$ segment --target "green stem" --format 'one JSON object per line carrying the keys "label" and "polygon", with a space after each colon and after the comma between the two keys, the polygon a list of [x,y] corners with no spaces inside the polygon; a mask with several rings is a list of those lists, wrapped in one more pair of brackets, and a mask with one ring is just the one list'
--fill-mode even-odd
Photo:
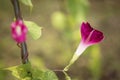
{"label": "green stem", "polygon": [[67,80],[71,80],[70,76],[64,71],[63,72],[65,76],[65,79]]}
{"label": "green stem", "polygon": [[77,49],[69,63],[64,69],[64,71],[68,71],[70,67],[79,57],[85,50],[88,46],[86,45],[82,42],[81,41]]}
{"label": "green stem", "polygon": [[75,54],[74,54],[68,65],[65,67],[63,71],[68,71],[72,64],[77,60],[79,56]]}

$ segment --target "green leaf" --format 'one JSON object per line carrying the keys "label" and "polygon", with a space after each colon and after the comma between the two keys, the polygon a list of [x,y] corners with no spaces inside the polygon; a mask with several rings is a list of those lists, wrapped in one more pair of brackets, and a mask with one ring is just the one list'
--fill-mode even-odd
{"label": "green leaf", "polygon": [[31,71],[31,66],[29,62],[28,64],[24,64],[17,66],[9,67],[11,68],[7,68],[4,70],[8,70],[11,71],[13,76],[21,80],[31,80],[32,76],[31,73],[30,69]]}
{"label": "green leaf", "polygon": [[32,72],[32,78],[33,76],[32,80],[58,80],[57,76],[56,75],[53,71],[49,70],[43,71],[36,68],[37,69],[33,69]]}
{"label": "green leaf", "polygon": [[53,71],[49,70],[43,73],[42,80],[58,80],[58,79],[56,75]]}
{"label": "green leaf", "polygon": [[33,69],[30,64],[30,63],[26,64],[21,65],[8,68],[7,68],[3,70],[7,70],[11,71],[13,76],[15,77],[19,80],[58,80],[58,79],[56,75],[53,71],[47,69],[43,70],[42,68],[42,70],[34,67]]}
{"label": "green leaf", "polygon": [[39,26],[35,23],[31,21],[24,21],[26,26],[27,26],[29,32],[33,39],[37,40],[38,39],[41,37],[41,31],[42,27]]}
{"label": "green leaf", "polygon": [[33,79],[31,80],[43,80],[42,77],[44,73],[43,71],[36,68],[32,70],[32,75]]}
{"label": "green leaf", "polygon": [[33,7],[33,5],[31,0],[19,0],[20,2],[30,7],[31,11]]}

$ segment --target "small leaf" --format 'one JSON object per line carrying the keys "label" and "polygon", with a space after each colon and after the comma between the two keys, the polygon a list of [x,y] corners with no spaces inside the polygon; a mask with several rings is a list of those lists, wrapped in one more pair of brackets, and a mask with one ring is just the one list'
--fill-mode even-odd
{"label": "small leaf", "polygon": [[43,80],[42,77],[44,73],[43,71],[37,68],[36,68],[32,70],[32,75],[33,79],[31,80]]}
{"label": "small leaf", "polygon": [[31,80],[58,80],[58,79],[56,75],[53,71],[49,70],[46,70],[44,71],[36,68],[32,70],[32,75],[33,79]]}
{"label": "small leaf", "polygon": [[28,62],[28,64],[18,65],[20,66],[15,66],[8,68],[4,69],[7,70],[11,71],[13,76],[21,80],[31,80],[31,74],[29,73],[30,71],[28,70],[31,70],[31,66]]}
{"label": "small leaf", "polygon": [[41,29],[43,29],[36,24],[36,23],[29,21],[24,21],[26,26],[27,26],[28,30],[28,31],[32,37],[32,38],[36,40],[41,37]]}
{"label": "small leaf", "polygon": [[53,71],[49,70],[45,72],[44,73],[42,79],[43,80],[58,80],[58,79],[56,75]]}
{"label": "small leaf", "polygon": [[20,2],[30,7],[31,11],[33,7],[32,1],[30,0],[20,0]]}

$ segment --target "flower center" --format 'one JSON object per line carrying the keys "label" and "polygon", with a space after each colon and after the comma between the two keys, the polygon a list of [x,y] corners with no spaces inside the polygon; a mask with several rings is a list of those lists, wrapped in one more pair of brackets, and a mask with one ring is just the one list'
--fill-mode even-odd
{"label": "flower center", "polygon": [[19,26],[16,27],[16,32],[19,37],[22,33],[21,27]]}

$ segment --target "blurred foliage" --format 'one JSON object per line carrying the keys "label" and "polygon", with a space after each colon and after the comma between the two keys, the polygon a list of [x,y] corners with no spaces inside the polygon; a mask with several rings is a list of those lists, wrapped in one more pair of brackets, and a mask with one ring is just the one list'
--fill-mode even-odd
{"label": "blurred foliage", "polygon": [[88,11],[89,5],[89,4],[88,0],[67,0],[68,9],[70,14],[71,14],[70,18],[72,18],[72,21],[78,24],[83,21],[86,20],[86,15]]}
{"label": "blurred foliage", "polygon": [[31,9],[32,11],[33,5],[31,0],[19,0],[20,2],[30,7],[30,11]]}
{"label": "blurred foliage", "polygon": [[5,80],[6,72],[2,70],[4,67],[3,61],[2,63],[0,60],[0,80]]}
{"label": "blurred foliage", "polygon": [[99,80],[100,79],[101,71],[101,58],[100,49],[98,45],[93,46],[91,48],[91,52],[89,62],[89,67],[87,67],[91,70],[93,77],[93,79],[91,80]]}
{"label": "blurred foliage", "polygon": [[67,23],[65,14],[59,11],[57,11],[53,13],[51,19],[53,26],[54,27],[58,30],[62,30],[61,31],[65,29],[66,24],[67,25],[66,21]]}

